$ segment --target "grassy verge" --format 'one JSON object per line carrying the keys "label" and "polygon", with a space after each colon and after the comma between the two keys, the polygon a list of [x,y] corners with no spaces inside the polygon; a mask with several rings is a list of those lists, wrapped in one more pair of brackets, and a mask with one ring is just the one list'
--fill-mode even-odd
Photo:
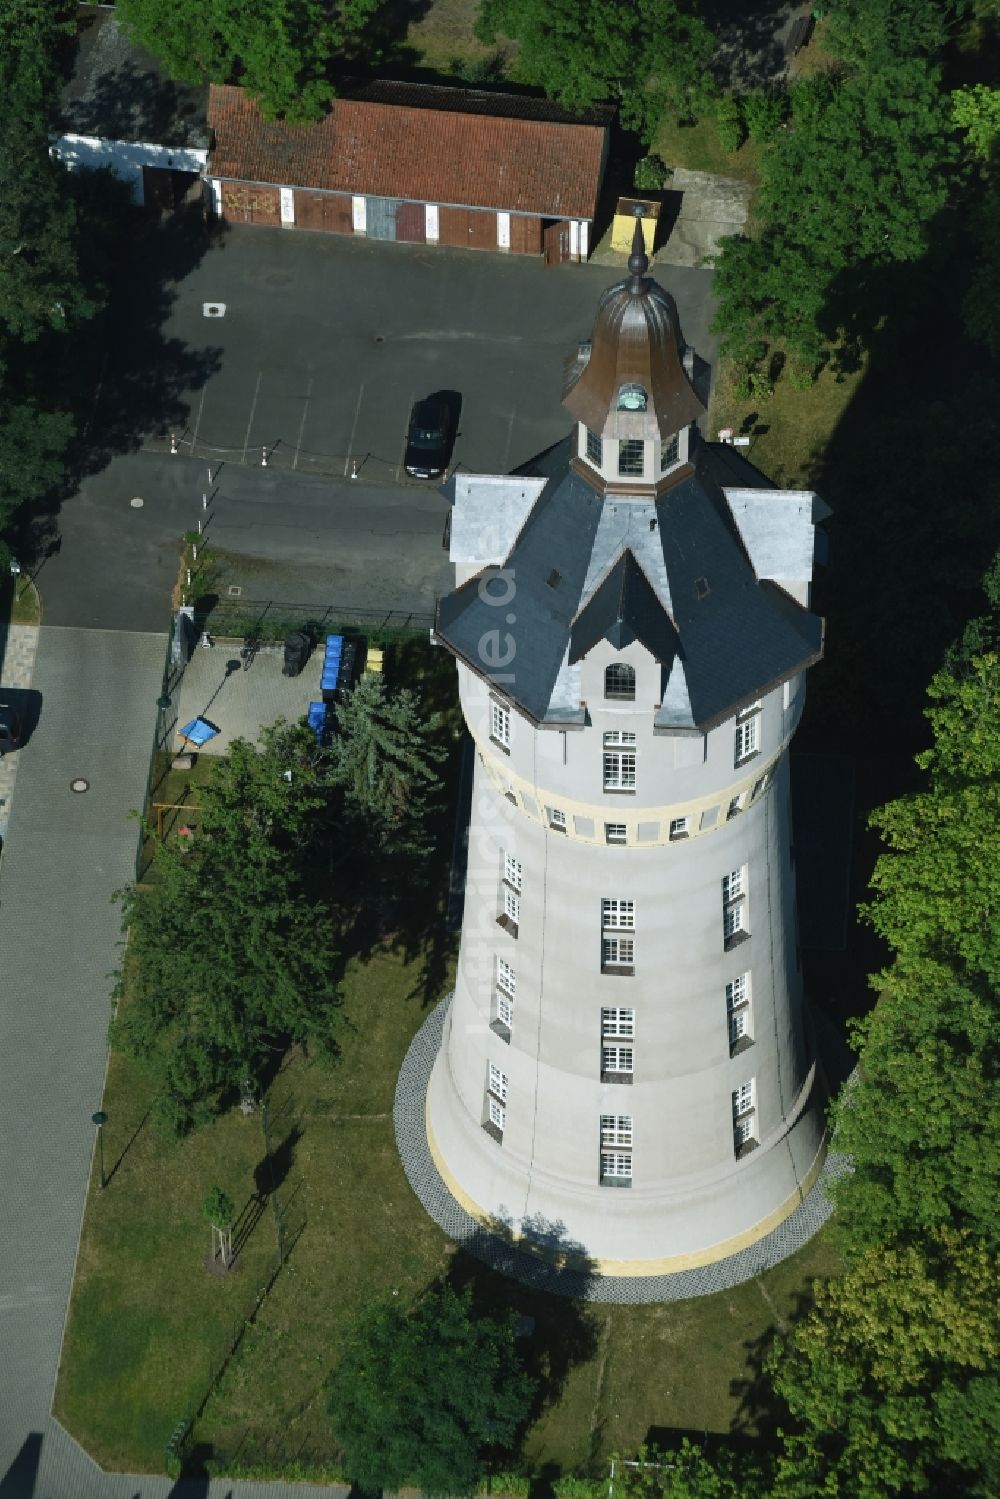
{"label": "grassy verge", "polygon": [[[335,1467],[337,1455],[324,1415],[323,1384],[364,1301],[393,1292],[408,1300],[441,1275],[475,1279],[478,1296],[534,1315],[539,1339],[555,1350],[569,1325],[588,1328],[580,1363],[569,1360],[553,1399],[528,1431],[524,1456],[531,1467],[579,1471],[644,1441],[651,1429],[756,1433],[759,1351],[775,1321],[791,1320],[814,1278],[837,1268],[832,1246],[822,1234],[793,1259],[753,1283],[715,1297],[659,1307],[581,1307],[530,1293],[463,1259],[414,1199],[398,1162],[391,1117],[394,1082],[403,1053],[425,1013],[420,998],[423,965],[384,951],[350,966],[346,980],[347,1033],[341,1065],[329,1071],[294,1053],[272,1087],[274,1165],[280,1198],[306,1225],[272,1291],[195,1427],[194,1447],[225,1469],[314,1472]],[[57,1399],[57,1414],[101,1463],[145,1472],[161,1467],[163,1444],[178,1421],[202,1399],[211,1370],[275,1243],[269,1211],[252,1231],[241,1272],[228,1281],[210,1277],[201,1264],[209,1243],[199,1204],[216,1179],[243,1205],[259,1177],[263,1154],[259,1121],[233,1114],[180,1146],[168,1146],[143,1128],[107,1190],[90,1194]],[[130,1065],[115,1057],[105,1100],[109,1162],[114,1159],[146,1111],[144,1084]]]}
{"label": "grassy verge", "polygon": [[743,399],[734,390],[735,372],[727,360],[720,360],[714,379],[708,429],[713,439],[719,430],[728,427],[751,436],[751,447],[745,451],[755,466],[783,487],[807,487],[814,479],[831,438],[864,378],[864,368],[855,374],[839,377],[825,369],[813,385],[803,391],[794,390],[786,378],[779,379],[771,395],[756,399]]}
{"label": "grassy verge", "polygon": [[[104,1468],[162,1472],[164,1447],[180,1414],[199,1399],[212,1369],[275,1253],[275,1233],[271,1214],[255,1216],[252,1203],[264,1150],[259,1116],[245,1118],[236,1111],[180,1145],[167,1145],[149,1129],[147,1085],[133,1064],[117,1054],[111,1060],[105,1097],[105,1160],[110,1179],[105,1191],[92,1179],[55,1401],[55,1413]],[[232,1275],[220,1278],[205,1268],[212,1236],[200,1210],[207,1192],[217,1183],[230,1193],[250,1230]]]}
{"label": "grassy verge", "polygon": [[479,43],[473,33],[473,26],[478,9],[478,0],[432,0],[425,13],[408,28],[405,45],[415,53],[417,65],[443,73],[454,71],[463,65],[482,62],[493,55],[494,49]]}
{"label": "grassy verge", "polygon": [[650,146],[651,153],[659,155],[668,167],[678,167],[736,178],[756,184],[760,179],[761,146],[748,140],[737,152],[726,152],[720,143],[714,116],[706,115],[690,125],[680,125],[670,120],[664,120],[659,127]]}
{"label": "grassy verge", "polygon": [[39,625],[41,621],[41,605],[39,593],[34,583],[23,575],[15,580],[8,576],[0,580],[0,619],[5,619],[12,625]]}

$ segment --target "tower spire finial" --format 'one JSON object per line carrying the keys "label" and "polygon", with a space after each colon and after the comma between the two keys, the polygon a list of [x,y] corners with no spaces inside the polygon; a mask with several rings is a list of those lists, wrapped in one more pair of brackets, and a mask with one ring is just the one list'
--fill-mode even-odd
{"label": "tower spire finial", "polygon": [[637,214],[635,220],[635,226],[632,245],[628,263],[628,268],[631,274],[629,289],[634,295],[642,292],[642,282],[649,268],[649,260],[645,250],[645,243],[642,218]]}

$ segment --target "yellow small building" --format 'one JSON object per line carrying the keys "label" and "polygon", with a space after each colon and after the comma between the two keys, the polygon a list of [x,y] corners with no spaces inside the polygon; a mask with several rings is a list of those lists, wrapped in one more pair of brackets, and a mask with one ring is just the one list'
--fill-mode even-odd
{"label": "yellow small building", "polygon": [[369,647],[367,650],[365,668],[366,673],[381,675],[383,671],[383,649],[376,647]]}
{"label": "yellow small building", "polygon": [[654,248],[661,204],[655,201],[622,197],[617,202],[613,223],[611,246],[612,250],[627,256],[631,253],[636,218],[642,219],[644,244],[647,256],[652,257]]}

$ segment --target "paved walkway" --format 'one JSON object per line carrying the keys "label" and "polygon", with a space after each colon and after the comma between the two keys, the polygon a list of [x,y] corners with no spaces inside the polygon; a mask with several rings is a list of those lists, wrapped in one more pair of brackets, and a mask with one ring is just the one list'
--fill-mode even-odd
{"label": "paved walkway", "polygon": [[[103,1475],[49,1415],[93,1146],[92,1112],[100,1106],[106,1058],[110,973],[115,965],[120,920],[110,895],[132,877],[137,834],[128,814],[143,798],[166,640],[161,634],[41,627],[31,686],[42,697],[38,724],[21,752],[0,878],[0,1194],[0,1499],[209,1499],[289,1499],[303,1490],[287,1486],[139,1478]],[[69,785],[78,776],[89,782],[87,791],[74,794]]]}

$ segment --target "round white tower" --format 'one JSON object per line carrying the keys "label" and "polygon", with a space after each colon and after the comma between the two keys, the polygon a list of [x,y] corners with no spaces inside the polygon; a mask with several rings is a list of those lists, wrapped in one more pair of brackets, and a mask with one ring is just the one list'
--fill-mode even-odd
{"label": "round white tower", "polygon": [[458,587],[440,604],[437,637],[457,658],[462,708],[477,749],[465,905],[456,992],[428,1090],[426,1123],[431,1154],[454,1197],[479,1219],[501,1219],[519,1232],[581,1246],[606,1275],[658,1274],[719,1260],[764,1235],[797,1206],[820,1168],[823,1145],[821,1098],[802,1008],[786,751],[802,710],[805,669],[822,654],[822,623],[808,611],[814,524],[826,510],[812,493],[778,491],[732,449],[703,443],[693,422],[704,407],[672,298],[651,279],[637,238],[628,278],[603,295],[591,343],[582,346],[568,373],[563,402],[578,424],[570,438],[514,476],[456,476],[451,546]]}

